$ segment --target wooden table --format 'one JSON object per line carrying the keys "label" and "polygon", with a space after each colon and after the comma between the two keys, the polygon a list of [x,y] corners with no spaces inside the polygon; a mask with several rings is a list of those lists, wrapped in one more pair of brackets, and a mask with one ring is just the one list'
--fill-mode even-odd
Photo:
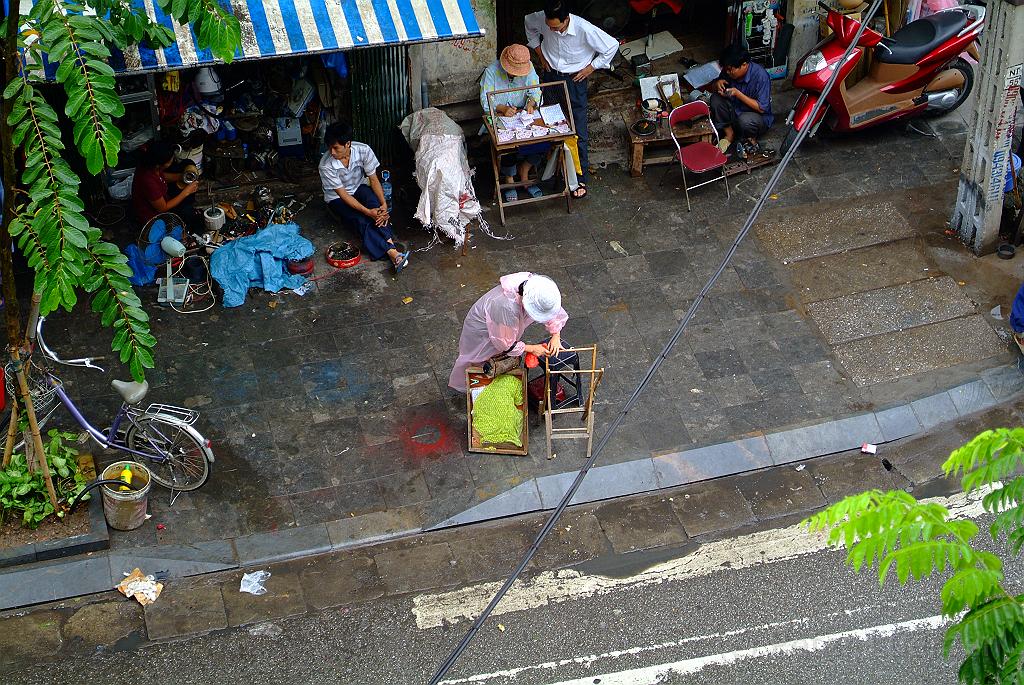
{"label": "wooden table", "polygon": [[[571,214],[571,191],[569,186],[563,142],[576,134],[572,131],[563,134],[554,132],[550,135],[499,143],[496,129],[488,117],[484,119],[491,145],[492,166],[495,178],[495,189],[501,224],[505,225],[504,209],[508,207],[546,201],[566,197],[567,212]],[[503,183],[500,171],[500,160],[503,155],[516,152],[519,148],[539,143],[551,143],[555,149],[553,153],[559,155],[559,168],[564,181],[563,192],[509,201],[504,200],[503,190],[525,188],[536,184],[535,179],[524,182],[514,180],[512,183]],[[539,176],[543,170],[539,168],[535,170]]]}
{"label": "wooden table", "polygon": [[[643,176],[643,167],[650,164],[670,163],[676,159],[674,146],[667,122],[667,118],[659,118],[656,132],[647,136],[639,136],[630,129],[640,116],[633,110],[621,113],[629,141],[629,160],[630,176],[635,177]],[[713,138],[712,126],[708,119],[701,119],[692,126],[677,125],[675,132],[680,144],[686,145],[701,141],[711,142]],[[650,146],[663,147],[667,144],[670,148],[664,155],[660,149],[657,156],[646,156],[646,148]]]}

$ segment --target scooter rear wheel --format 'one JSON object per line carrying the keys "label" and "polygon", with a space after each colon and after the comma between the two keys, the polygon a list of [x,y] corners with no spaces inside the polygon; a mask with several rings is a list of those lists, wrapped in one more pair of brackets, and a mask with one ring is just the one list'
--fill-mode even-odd
{"label": "scooter rear wheel", "polygon": [[936,117],[944,115],[954,111],[960,107],[965,102],[972,92],[975,80],[975,75],[973,66],[961,57],[958,57],[948,65],[947,70],[956,70],[962,72],[964,79],[964,84],[960,91],[954,104],[949,109],[944,109],[926,110],[922,115],[928,117]]}

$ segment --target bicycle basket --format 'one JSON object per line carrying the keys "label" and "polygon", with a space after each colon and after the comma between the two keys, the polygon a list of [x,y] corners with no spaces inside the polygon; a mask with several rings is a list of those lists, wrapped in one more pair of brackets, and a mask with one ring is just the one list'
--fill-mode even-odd
{"label": "bicycle basket", "polygon": [[[57,400],[56,391],[57,387],[61,385],[61,380],[54,376],[55,384],[48,384],[45,371],[32,360],[25,367],[27,383],[34,410],[38,414],[45,413],[51,409]],[[5,366],[5,384],[7,395],[13,401],[18,395],[18,383],[13,364],[9,362]]]}

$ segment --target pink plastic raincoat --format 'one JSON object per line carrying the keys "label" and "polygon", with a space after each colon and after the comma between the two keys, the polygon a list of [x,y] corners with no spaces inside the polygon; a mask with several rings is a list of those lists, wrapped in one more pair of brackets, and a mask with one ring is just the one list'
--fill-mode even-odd
{"label": "pink plastic raincoat", "polygon": [[[449,380],[449,386],[461,392],[466,391],[466,369],[470,366],[479,365],[497,354],[506,352],[510,356],[521,356],[525,350],[525,343],[520,340],[527,327],[535,322],[524,310],[518,290],[520,284],[532,275],[529,271],[501,276],[500,284],[485,294],[473,305],[465,320],[459,343],[459,354]],[[560,309],[554,318],[544,324],[549,334],[559,333],[569,318],[564,309]]]}

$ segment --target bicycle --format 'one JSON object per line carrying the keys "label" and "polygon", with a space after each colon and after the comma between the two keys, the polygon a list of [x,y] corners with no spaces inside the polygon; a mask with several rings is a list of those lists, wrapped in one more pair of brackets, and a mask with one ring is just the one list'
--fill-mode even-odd
{"label": "bicycle", "polygon": [[[112,380],[111,384],[123,401],[106,432],[93,427],[65,391],[61,380],[54,374],[30,362],[26,367],[42,377],[33,379],[33,390],[51,392],[68,411],[81,428],[100,446],[146,459],[154,482],[173,491],[192,491],[202,486],[210,476],[210,466],[215,460],[210,441],[204,438],[193,425],[199,419],[199,411],[165,404],[150,404],[144,411],[139,406],[149,392],[148,382]],[[94,363],[102,358],[62,359],[48,347],[43,337],[44,317],[40,316],[35,327],[36,345],[45,358],[62,365],[104,370]],[[51,408],[44,417],[43,424],[53,414]]]}

